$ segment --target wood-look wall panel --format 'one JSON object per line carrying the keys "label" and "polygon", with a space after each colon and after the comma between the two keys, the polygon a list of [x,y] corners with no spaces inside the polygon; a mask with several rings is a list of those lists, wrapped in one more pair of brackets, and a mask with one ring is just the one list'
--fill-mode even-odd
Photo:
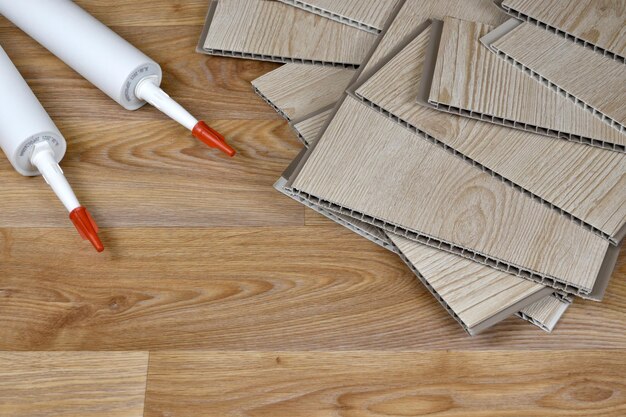
{"label": "wood-look wall panel", "polygon": [[609,149],[615,149],[616,145],[626,148],[626,132],[621,132],[563,95],[533,78],[530,74],[503,60],[481,43],[480,39],[493,30],[493,26],[446,17],[443,24],[440,44],[427,101],[438,109],[529,131],[589,144],[600,144]]}
{"label": "wood-look wall panel", "polygon": [[311,116],[293,123],[292,127],[297,134],[300,140],[307,146],[315,142],[318,138],[323,128],[326,124],[334,109],[330,108],[316,113]]}
{"label": "wood-look wall panel", "polygon": [[305,62],[355,67],[360,64],[375,41],[376,35],[305,11],[273,0],[215,0],[210,7],[214,12],[208,16],[205,38],[201,39],[202,51],[212,54],[273,61],[278,62]]}
{"label": "wood-look wall panel", "polygon": [[[503,272],[464,258],[389,233],[390,238],[399,249],[408,262],[443,301],[449,310],[454,313],[469,332],[473,334],[478,327],[482,324],[515,305],[522,303],[534,295],[546,293],[545,287],[531,281]],[[526,301],[526,306],[531,305],[532,301]],[[515,314],[515,309],[509,315]]]}
{"label": "wood-look wall panel", "polygon": [[[601,55],[588,48],[528,23],[522,23],[489,45],[500,54],[518,63],[549,84],[551,88],[591,112],[619,131],[626,133],[626,67],[623,63]],[[626,152],[626,140],[618,141],[621,151]]]}
{"label": "wood-look wall panel", "polygon": [[542,23],[549,26],[551,30],[564,32],[584,43],[588,44],[603,53],[615,56],[623,61],[626,59],[626,4],[621,0],[579,0],[573,1],[551,0],[500,0],[503,8],[516,17]]}
{"label": "wood-look wall panel", "polygon": [[578,225],[544,204],[471,165],[441,148],[421,138],[399,124],[353,98],[348,98],[292,183],[294,190],[380,220],[435,239],[429,243],[447,242],[500,261],[579,288],[584,293],[591,292],[608,249],[608,241]]}
{"label": "wood-look wall panel", "polygon": [[565,213],[595,229],[596,233],[616,243],[620,241],[625,230],[626,220],[626,154],[522,131],[445,113],[417,103],[427,46],[419,37],[408,42],[407,46],[357,89],[356,94],[369,103],[388,112],[405,123],[437,140],[438,144],[467,157],[499,176],[521,187]]}
{"label": "wood-look wall panel", "polygon": [[429,19],[442,19],[447,16],[485,23],[496,26],[506,21],[507,15],[495,6],[492,0],[452,0],[448,1],[436,0],[407,0],[404,4],[378,44],[366,66],[363,75],[367,74],[385,60],[386,56],[398,45],[406,41],[408,36],[423,22]]}
{"label": "wood-look wall panel", "polygon": [[375,33],[379,33],[383,28],[393,9],[399,2],[399,0],[279,0],[284,3],[301,8],[307,11],[365,30]]}
{"label": "wood-look wall panel", "polygon": [[333,104],[340,98],[354,76],[355,70],[303,64],[286,64],[281,67],[264,75],[257,79],[253,80],[252,84],[256,91],[284,117],[288,120],[296,120]]}
{"label": "wood-look wall panel", "polygon": [[564,313],[568,310],[572,303],[568,300],[554,295],[549,297],[545,297],[521,310],[517,315],[521,317],[549,332],[553,331]]}

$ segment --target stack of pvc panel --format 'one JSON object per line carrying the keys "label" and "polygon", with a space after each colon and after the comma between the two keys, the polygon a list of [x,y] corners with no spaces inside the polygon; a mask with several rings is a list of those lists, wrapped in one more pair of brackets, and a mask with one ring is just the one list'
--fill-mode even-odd
{"label": "stack of pvc panel", "polygon": [[514,314],[550,332],[576,297],[597,301],[603,298],[626,231],[626,13],[621,1],[501,0],[213,0],[198,50],[208,54],[283,62],[283,66],[252,82],[256,92],[290,122],[305,147],[274,186],[277,190],[398,255],[455,320],[472,336]]}

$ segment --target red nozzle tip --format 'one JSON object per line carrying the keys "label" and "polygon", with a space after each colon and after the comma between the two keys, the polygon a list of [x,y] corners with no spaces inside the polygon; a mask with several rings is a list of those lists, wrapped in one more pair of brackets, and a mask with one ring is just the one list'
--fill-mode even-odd
{"label": "red nozzle tip", "polygon": [[226,143],[226,140],[220,133],[213,129],[204,122],[200,120],[192,130],[192,134],[198,139],[212,148],[216,148],[227,154],[228,156],[233,157],[236,153],[236,151]]}
{"label": "red nozzle tip", "polygon": [[103,252],[104,247],[97,233],[99,228],[86,208],[81,206],[75,209],[70,213],[69,217],[83,239],[89,240],[98,252]]}

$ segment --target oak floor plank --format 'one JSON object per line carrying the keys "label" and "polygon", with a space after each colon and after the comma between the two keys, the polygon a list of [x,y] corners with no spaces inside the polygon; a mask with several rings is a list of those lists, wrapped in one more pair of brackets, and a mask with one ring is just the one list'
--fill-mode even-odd
{"label": "oak floor plank", "polygon": [[0,352],[0,415],[14,417],[142,417],[144,413],[144,404],[148,367],[148,352]]}
{"label": "oak floor plank", "polygon": [[[295,203],[281,200],[271,185],[302,147],[284,121],[214,121],[213,126],[224,133],[239,153],[235,158],[227,158],[193,138],[185,129],[170,121],[121,121],[105,125],[97,121],[70,121],[57,124],[68,140],[68,152],[61,165],[82,203],[89,208],[101,227],[161,226],[166,227],[235,226],[291,226],[304,224],[303,209]],[[15,172],[3,158],[0,162],[0,180],[3,184],[3,203],[0,207],[0,227],[64,227],[69,224],[67,215],[41,177],[26,178]]]}
{"label": "oak floor plank", "polygon": [[180,417],[193,415],[228,417],[252,416],[263,417],[319,416],[368,417],[430,415],[464,417],[542,416],[623,416],[626,411],[626,350],[610,351],[538,351],[531,354],[517,351],[473,352],[452,351],[440,352],[321,352],[313,354],[305,352],[160,352],[152,354],[146,401],[146,417]]}
{"label": "oak floor plank", "polygon": [[162,228],[102,229],[102,236],[109,249],[99,256],[81,242],[73,229],[3,229],[0,238],[0,350],[146,350],[181,349],[239,350],[369,350],[438,349],[539,349],[626,348],[626,257],[623,253],[603,303],[579,301],[564,315],[555,333],[548,335],[518,319],[511,318],[473,338],[468,337],[397,256],[337,225],[282,228]]}

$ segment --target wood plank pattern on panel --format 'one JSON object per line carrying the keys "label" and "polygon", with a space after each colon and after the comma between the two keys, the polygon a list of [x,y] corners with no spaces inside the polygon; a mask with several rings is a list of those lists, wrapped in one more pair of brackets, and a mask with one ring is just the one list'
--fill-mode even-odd
{"label": "wood plank pattern on panel", "polygon": [[[69,140],[68,153],[61,164],[81,201],[91,210],[96,221],[103,227],[161,226],[165,227],[232,226],[291,226],[303,224],[303,210],[298,205],[276,200],[272,185],[283,169],[296,154],[299,145],[295,139],[285,140],[292,136],[288,126],[279,121],[214,121],[212,125],[226,135],[239,153],[235,159],[226,158],[193,138],[181,127],[170,121],[135,122],[129,121],[106,123],[85,120],[68,122],[60,119],[59,128]],[[68,225],[67,214],[56,201],[49,188],[40,177],[24,178],[13,170],[3,157],[0,161],[0,174],[5,198],[0,206],[0,226],[5,227],[64,227]]]}
{"label": "wood plank pattern on panel", "polygon": [[559,352],[474,351],[416,352],[321,352],[313,355],[305,352],[158,352],[151,355],[150,376],[146,399],[146,417],[176,417],[197,416],[216,417],[255,416],[289,417],[294,416],[413,416],[424,415],[482,417],[533,415],[547,417],[581,415],[620,417],[626,413],[626,389],[623,376],[626,371],[626,354],[623,350],[609,351],[565,351]]}
{"label": "wood plank pattern on panel", "polygon": [[602,144],[609,149],[615,149],[616,144],[626,148],[626,133],[619,131],[568,98],[533,78],[530,74],[501,59],[482,44],[479,40],[494,28],[477,22],[446,18],[443,24],[440,43],[428,98],[429,103],[442,110],[520,129],[590,144]]}
{"label": "wood plank pattern on panel", "polygon": [[142,417],[144,412],[144,398],[146,389],[148,366],[148,352],[142,352],[5,352],[0,352],[0,415],[15,417],[45,417],[49,416],[68,417]]}
{"label": "wood plank pattern on panel", "polygon": [[[235,60],[210,57],[193,52],[201,28],[194,26],[156,26],[122,27],[113,26],[118,33],[158,62],[165,72],[162,86],[167,92],[198,118],[209,120],[237,119],[244,120],[280,118],[253,93],[250,82],[268,71],[277,68],[277,64],[267,62]],[[117,120],[148,121],[169,119],[151,106],[146,106],[136,111],[126,111],[17,28],[10,27],[0,30],[0,43],[14,62],[55,122],[60,119],[93,120]],[[85,7],[91,11],[91,2]],[[107,2],[107,8],[116,9]]]}
{"label": "wood plank pattern on panel", "polygon": [[253,88],[284,117],[288,120],[298,119],[335,103],[345,91],[354,75],[355,71],[350,69],[339,68],[302,64],[286,64],[281,67],[262,76],[252,82]]}
{"label": "wood plank pattern on panel", "polygon": [[[515,315],[549,332],[553,331],[562,316],[572,303],[568,301],[563,301],[560,297],[552,296],[547,296],[535,302],[521,310]],[[352,217],[330,212],[309,202],[302,202],[315,210],[305,211],[305,225],[327,225],[329,221],[336,222],[350,229],[354,226],[358,227],[367,224]],[[300,130],[296,129],[303,140],[309,139],[308,143],[313,145],[321,133],[322,126],[327,123],[327,119],[331,116],[332,110],[328,110],[304,120],[293,127],[300,125]],[[454,255],[439,251],[440,257],[445,253],[447,256],[459,258]],[[422,278],[428,281],[428,276],[419,271]],[[284,188],[279,191],[293,198]],[[425,246],[416,242],[410,242],[417,247]],[[476,267],[487,268],[477,263],[473,263]],[[337,216],[341,216],[343,221],[337,221]],[[404,262],[410,261],[410,258],[405,257]],[[411,265],[416,271],[418,267]],[[375,226],[368,225],[370,228]],[[433,247],[428,249],[435,250]]]}
{"label": "wood plank pattern on panel", "polygon": [[406,41],[408,36],[421,24],[428,19],[442,19],[447,16],[485,23],[496,26],[507,20],[507,15],[500,9],[494,5],[493,0],[406,0],[395,18],[386,31],[366,65],[362,75],[367,75],[369,71],[375,69],[396,46]]}
{"label": "wood plank pattern on panel", "polygon": [[201,42],[203,52],[211,54],[283,62],[315,63],[354,67],[359,66],[376,39],[376,35],[305,11],[276,1],[264,0],[215,0],[210,7],[212,11],[207,20],[206,36]]}
{"label": "wood plank pattern on panel", "polygon": [[547,331],[552,332],[560,320],[562,316],[568,309],[573,304],[569,301],[560,297],[554,296],[545,297],[521,310],[518,314],[521,317],[533,323]]}
{"label": "wood plank pattern on panel", "polygon": [[[352,78],[347,75],[350,70],[329,68],[309,69],[304,65],[287,64],[283,67],[253,82],[257,89],[279,113],[288,119],[295,119],[310,115],[317,115],[318,111],[338,100],[343,94]],[[497,24],[505,20],[507,16],[493,5],[491,0],[447,1],[430,0],[424,1],[408,0],[398,12],[389,28],[382,37],[381,42],[366,65],[365,73],[372,68],[400,42],[424,21],[430,18],[447,16],[448,15],[473,17]],[[309,102],[314,102],[315,106],[309,106]]]}
{"label": "wood plank pattern on panel", "polygon": [[291,185],[298,192],[363,215],[368,222],[398,230],[410,238],[424,237],[424,243],[445,248],[443,243],[466,249],[462,254],[473,258],[475,254],[492,260],[496,267],[509,271],[509,266],[516,267],[521,275],[538,274],[532,278],[542,280],[547,285],[568,284],[567,290],[587,295],[591,293],[609,247],[608,241],[571,221],[546,205],[508,185],[406,129],[399,124],[353,98],[348,97]]}
{"label": "wood plank pattern on panel", "polygon": [[622,0],[579,0],[573,1],[551,0],[499,0],[503,8],[509,13],[524,20],[528,20],[533,23],[539,21],[561,36],[563,32],[577,39],[580,43],[588,45],[604,54],[623,61],[626,59],[626,3]]}
{"label": "wood plank pattern on panel", "polygon": [[[276,189],[282,193],[363,237],[387,249],[397,253],[438,301],[469,334],[475,335],[498,323],[543,298],[550,297],[552,290],[539,284],[491,268],[473,261],[409,240],[397,235],[385,233],[381,228],[346,215],[331,211],[298,197],[285,188],[287,180],[282,177],[275,185]],[[540,325],[536,320],[533,324]]]}
{"label": "wood plank pattern on panel", "polygon": [[[61,229],[2,229],[0,235],[0,335],[0,350],[145,350],[182,349],[235,350],[321,350],[518,349],[522,350],[553,349],[626,348],[626,279],[626,253],[622,253],[614,279],[603,302],[580,301],[563,317],[555,334],[542,338],[539,330],[514,317],[477,336],[470,339],[400,260],[398,256],[336,225],[290,228],[155,228],[101,229],[109,248],[100,256],[94,257],[91,248],[79,245],[80,239],[71,226]],[[287,198],[277,193],[277,199],[288,204]]]}
{"label": "wood plank pattern on panel", "polygon": [[328,121],[328,118],[333,114],[333,109],[332,107],[316,113],[299,121],[295,121],[292,123],[292,127],[297,134],[299,139],[307,146],[314,143],[319,137],[321,131]]}
{"label": "wood plank pattern on panel", "polygon": [[399,0],[279,0],[284,3],[301,8],[307,11],[365,30],[375,33],[379,33],[383,28],[393,9],[399,2]]}
{"label": "wood plank pattern on panel", "polygon": [[[516,312],[513,308],[522,309],[537,300],[549,296],[550,291],[541,285],[458,256],[407,239],[397,235],[389,234],[390,238],[418,275],[422,277],[426,284],[469,333],[473,334],[502,320]],[[508,310],[509,312],[495,320],[496,316],[501,315]],[[533,301],[528,301],[533,297]]]}
{"label": "wood plank pattern on panel", "polygon": [[[583,104],[585,108],[589,110],[618,130],[626,133],[626,67],[623,63],[598,54],[588,48],[535,26],[527,23],[521,23],[490,44],[493,49],[537,75],[554,89],[579,105]],[[618,143],[622,151],[626,151],[626,141],[622,140]]]}
{"label": "wood plank pattern on panel", "polygon": [[384,109],[403,123],[428,136],[438,144],[465,156],[494,174],[522,188],[580,222],[585,223],[595,232],[617,244],[626,230],[626,158],[625,154],[549,137],[441,112],[417,103],[427,47],[418,36],[355,91],[356,95],[378,108]]}

